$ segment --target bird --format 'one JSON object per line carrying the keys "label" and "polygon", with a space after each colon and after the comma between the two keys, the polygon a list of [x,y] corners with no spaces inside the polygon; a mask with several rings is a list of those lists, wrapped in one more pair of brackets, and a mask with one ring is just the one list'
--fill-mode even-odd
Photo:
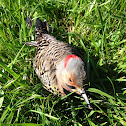
{"label": "bird", "polygon": [[[85,66],[84,62],[79,54],[76,49],[67,43],[57,40],[54,36],[50,35],[50,33],[49,26],[47,21],[42,22],[38,17],[35,22],[35,25],[36,37],[35,41],[28,42],[24,42],[22,43],[31,46],[35,46],[36,48],[36,55],[33,62],[33,66],[36,73],[40,80],[43,84],[45,89],[50,92],[54,94],[57,94],[62,97],[72,92],[74,92],[77,94],[81,95],[86,102],[89,109],[92,109],[90,103],[83,87],[84,82],[86,79],[86,73]],[[34,19],[27,17],[26,22],[27,26],[32,27]]]}

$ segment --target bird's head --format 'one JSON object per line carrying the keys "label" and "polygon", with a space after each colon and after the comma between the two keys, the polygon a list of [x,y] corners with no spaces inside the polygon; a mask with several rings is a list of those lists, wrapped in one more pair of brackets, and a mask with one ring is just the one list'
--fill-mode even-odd
{"label": "bird's head", "polygon": [[56,73],[58,82],[60,87],[59,87],[64,94],[67,94],[67,92],[71,92],[75,91],[77,94],[82,95],[82,96],[85,100],[89,106],[90,109],[90,104],[83,88],[83,84],[85,79],[86,79],[86,72],[84,68],[84,63],[81,58],[75,55],[69,55],[63,59],[59,64],[57,68],[57,72]]}

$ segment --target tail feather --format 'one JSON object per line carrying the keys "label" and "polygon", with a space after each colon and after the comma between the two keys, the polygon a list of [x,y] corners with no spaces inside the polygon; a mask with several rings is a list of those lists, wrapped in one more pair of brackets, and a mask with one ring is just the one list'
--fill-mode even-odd
{"label": "tail feather", "polygon": [[[49,34],[50,32],[49,26],[47,21],[42,22],[38,17],[35,22],[35,26],[36,38],[39,38],[37,37],[44,33],[45,34]],[[28,25],[30,29],[31,28],[33,24],[33,21],[34,19],[27,17],[26,21],[27,27]],[[31,46],[38,46],[37,42],[36,41],[33,41],[29,42],[22,42],[22,44],[25,44]],[[31,39],[34,40],[34,37],[32,32],[31,37]]]}
{"label": "tail feather", "polygon": [[29,42],[22,42],[22,44],[25,44],[31,46],[38,46],[37,42],[36,41],[33,41]]}
{"label": "tail feather", "polygon": [[[49,26],[47,21],[43,21],[43,23],[38,17],[35,22],[35,26],[36,34],[37,36],[42,33],[47,34],[51,33],[50,32]],[[33,19],[28,17],[27,16],[26,22],[27,26],[29,26],[31,28],[33,24]]]}

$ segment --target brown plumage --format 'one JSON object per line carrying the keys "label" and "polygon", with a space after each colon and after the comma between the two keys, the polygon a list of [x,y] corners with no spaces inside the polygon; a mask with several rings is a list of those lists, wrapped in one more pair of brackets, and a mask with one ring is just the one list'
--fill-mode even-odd
{"label": "brown plumage", "polygon": [[[77,52],[73,47],[66,43],[59,41],[54,37],[46,33],[49,33],[49,28],[47,22],[41,22],[41,20],[40,19],[36,19],[35,25],[36,29],[36,40],[31,42],[26,42],[25,44],[32,46],[36,46],[36,54],[33,65],[34,68],[36,73],[40,79],[43,84],[44,84],[44,88],[49,91],[60,96],[65,96],[67,93],[75,91],[75,92],[83,97],[87,103],[89,108],[92,109],[89,102],[85,92],[83,88],[83,83],[86,78],[86,74],[84,66],[84,63],[80,57],[79,57]],[[31,18],[27,18],[26,23],[28,23],[31,28],[33,22]]]}

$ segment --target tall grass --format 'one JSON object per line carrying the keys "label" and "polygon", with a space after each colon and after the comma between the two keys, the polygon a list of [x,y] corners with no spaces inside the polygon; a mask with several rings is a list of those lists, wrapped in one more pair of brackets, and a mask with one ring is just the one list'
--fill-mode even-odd
{"label": "tall grass", "polygon": [[[0,3],[0,72],[0,126],[12,125],[16,126],[21,125],[21,126],[48,125],[55,125],[62,126],[60,125],[89,126],[87,125],[93,126],[97,125],[101,126],[105,125],[112,126],[117,126],[126,125],[126,26],[126,8],[126,0],[112,0],[104,1],[96,0],[92,1],[88,0],[70,0],[72,1],[66,0],[62,1],[58,0],[37,0],[35,1],[31,0],[27,1],[5,0],[1,0]],[[91,111],[86,108],[86,104],[81,97],[75,96],[69,96],[66,98],[60,98],[48,92],[44,89],[42,84],[34,72],[32,64],[35,56],[35,47],[31,47],[21,44],[25,41],[30,41],[30,34],[32,31],[26,26],[25,22],[27,15],[35,18],[39,17],[42,21],[46,19],[47,20],[51,30],[51,34],[59,40],[66,42],[72,45],[80,51],[86,61],[88,81],[85,85],[86,91],[90,100],[93,110]]]}

